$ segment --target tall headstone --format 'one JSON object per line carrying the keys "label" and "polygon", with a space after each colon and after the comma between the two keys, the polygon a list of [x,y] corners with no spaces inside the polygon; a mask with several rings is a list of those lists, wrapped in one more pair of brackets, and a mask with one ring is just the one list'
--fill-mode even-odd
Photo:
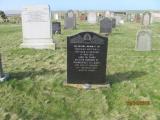
{"label": "tall headstone", "polygon": [[56,33],[61,34],[61,23],[59,22],[53,22],[52,25],[52,33],[55,34]]}
{"label": "tall headstone", "polygon": [[64,29],[75,29],[76,27],[76,17],[73,11],[71,10],[69,10],[65,16],[64,25]]}
{"label": "tall headstone", "polygon": [[87,18],[88,23],[92,24],[96,24],[97,20],[97,17],[95,12],[89,12]]}
{"label": "tall headstone", "polygon": [[139,51],[151,51],[152,49],[152,34],[150,30],[142,30],[138,31],[137,35],[136,46],[136,50]]}
{"label": "tall headstone", "polygon": [[151,13],[150,12],[146,12],[144,13],[143,14],[142,24],[144,27],[148,27],[150,25],[151,21]]}
{"label": "tall headstone", "polygon": [[112,20],[108,18],[104,18],[104,19],[100,21],[100,33],[111,33],[112,31]]}
{"label": "tall headstone", "polygon": [[2,82],[8,79],[9,75],[4,73],[3,71],[2,58],[0,53],[0,82]]}
{"label": "tall headstone", "polygon": [[55,43],[53,43],[52,34],[52,29],[51,14],[50,7],[47,5],[35,5],[33,6],[29,6],[24,8],[22,12],[22,22],[23,40],[23,44],[22,42],[21,47],[26,48],[44,49],[55,49]]}
{"label": "tall headstone", "polygon": [[92,32],[83,32],[76,35],[68,37],[67,40],[67,83],[72,84],[104,84],[107,82],[106,79],[106,61],[107,55],[108,39],[107,37],[103,37],[99,35]]}

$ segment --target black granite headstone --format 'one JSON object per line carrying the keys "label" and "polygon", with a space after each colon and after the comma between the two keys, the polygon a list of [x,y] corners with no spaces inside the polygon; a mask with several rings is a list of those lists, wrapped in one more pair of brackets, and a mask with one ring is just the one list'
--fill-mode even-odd
{"label": "black granite headstone", "polygon": [[55,34],[56,33],[61,34],[61,23],[59,22],[53,22],[52,25],[52,33]]}
{"label": "black granite headstone", "polygon": [[67,37],[67,83],[72,84],[104,84],[107,82],[106,79],[106,62],[108,43],[108,39],[107,37],[103,37],[95,33],[91,32],[83,32],[73,36]]}
{"label": "black granite headstone", "polygon": [[114,18],[112,18],[112,28],[115,28],[116,26],[116,19]]}
{"label": "black granite headstone", "polygon": [[100,23],[100,33],[111,33],[112,31],[112,22],[109,18],[105,18],[101,20]]}

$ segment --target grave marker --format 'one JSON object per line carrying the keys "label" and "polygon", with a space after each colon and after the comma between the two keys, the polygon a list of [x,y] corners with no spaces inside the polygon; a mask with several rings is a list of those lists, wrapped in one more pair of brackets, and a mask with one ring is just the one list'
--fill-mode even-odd
{"label": "grave marker", "polygon": [[106,79],[106,61],[107,55],[108,39],[107,37],[103,37],[99,35],[92,32],[83,32],[76,35],[68,37],[67,40],[67,83],[72,84],[104,84],[107,82]]}
{"label": "grave marker", "polygon": [[88,23],[92,24],[96,24],[97,20],[97,17],[95,12],[89,12],[87,18]]}
{"label": "grave marker", "polygon": [[71,10],[69,10],[65,16],[64,25],[64,29],[75,29],[76,27],[76,17],[73,11]]}
{"label": "grave marker", "polygon": [[55,43],[53,43],[52,35],[52,31],[51,14],[50,7],[47,5],[34,5],[36,6],[31,6],[25,7],[22,13],[22,23],[23,39],[23,43],[21,45],[22,48],[27,48],[44,49],[55,49]]}
{"label": "grave marker", "polygon": [[136,50],[139,51],[151,51],[152,49],[152,34],[150,30],[140,30],[137,34],[136,46]]}
{"label": "grave marker", "polygon": [[100,33],[111,33],[112,31],[112,20],[108,18],[105,18],[101,20],[100,23]]}
{"label": "grave marker", "polygon": [[53,22],[52,25],[52,33],[55,34],[56,33],[61,34],[61,23],[59,22]]}

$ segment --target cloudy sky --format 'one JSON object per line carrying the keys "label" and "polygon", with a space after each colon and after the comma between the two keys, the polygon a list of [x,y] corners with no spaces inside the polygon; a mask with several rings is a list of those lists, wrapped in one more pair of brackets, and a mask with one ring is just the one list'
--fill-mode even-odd
{"label": "cloudy sky", "polygon": [[66,10],[70,9],[81,10],[145,10],[149,9],[160,10],[160,0],[0,0],[0,10],[20,10],[25,6],[29,5],[42,4],[48,4],[50,5],[52,10]]}

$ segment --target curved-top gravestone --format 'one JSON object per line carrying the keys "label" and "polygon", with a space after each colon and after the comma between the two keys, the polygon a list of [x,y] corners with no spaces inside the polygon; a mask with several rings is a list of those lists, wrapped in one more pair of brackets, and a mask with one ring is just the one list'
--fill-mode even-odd
{"label": "curved-top gravestone", "polygon": [[83,32],[76,35],[68,37],[67,40],[67,83],[74,84],[105,84],[106,82],[106,63],[107,53],[108,39],[107,37],[103,37],[99,35],[92,32]]}
{"label": "curved-top gravestone", "polygon": [[152,49],[152,32],[149,30],[142,30],[138,31],[137,35],[136,46],[136,50],[139,51],[151,51]]}
{"label": "curved-top gravestone", "polygon": [[100,33],[111,33],[112,31],[112,20],[108,18],[105,18],[101,20],[100,23]]}
{"label": "curved-top gravestone", "polygon": [[47,5],[35,5],[33,6],[29,6],[24,8],[22,12],[22,22],[23,40],[23,44],[22,42],[21,47],[26,48],[44,49],[55,49],[55,43],[53,43],[52,35],[52,31],[51,14],[50,7]]}

